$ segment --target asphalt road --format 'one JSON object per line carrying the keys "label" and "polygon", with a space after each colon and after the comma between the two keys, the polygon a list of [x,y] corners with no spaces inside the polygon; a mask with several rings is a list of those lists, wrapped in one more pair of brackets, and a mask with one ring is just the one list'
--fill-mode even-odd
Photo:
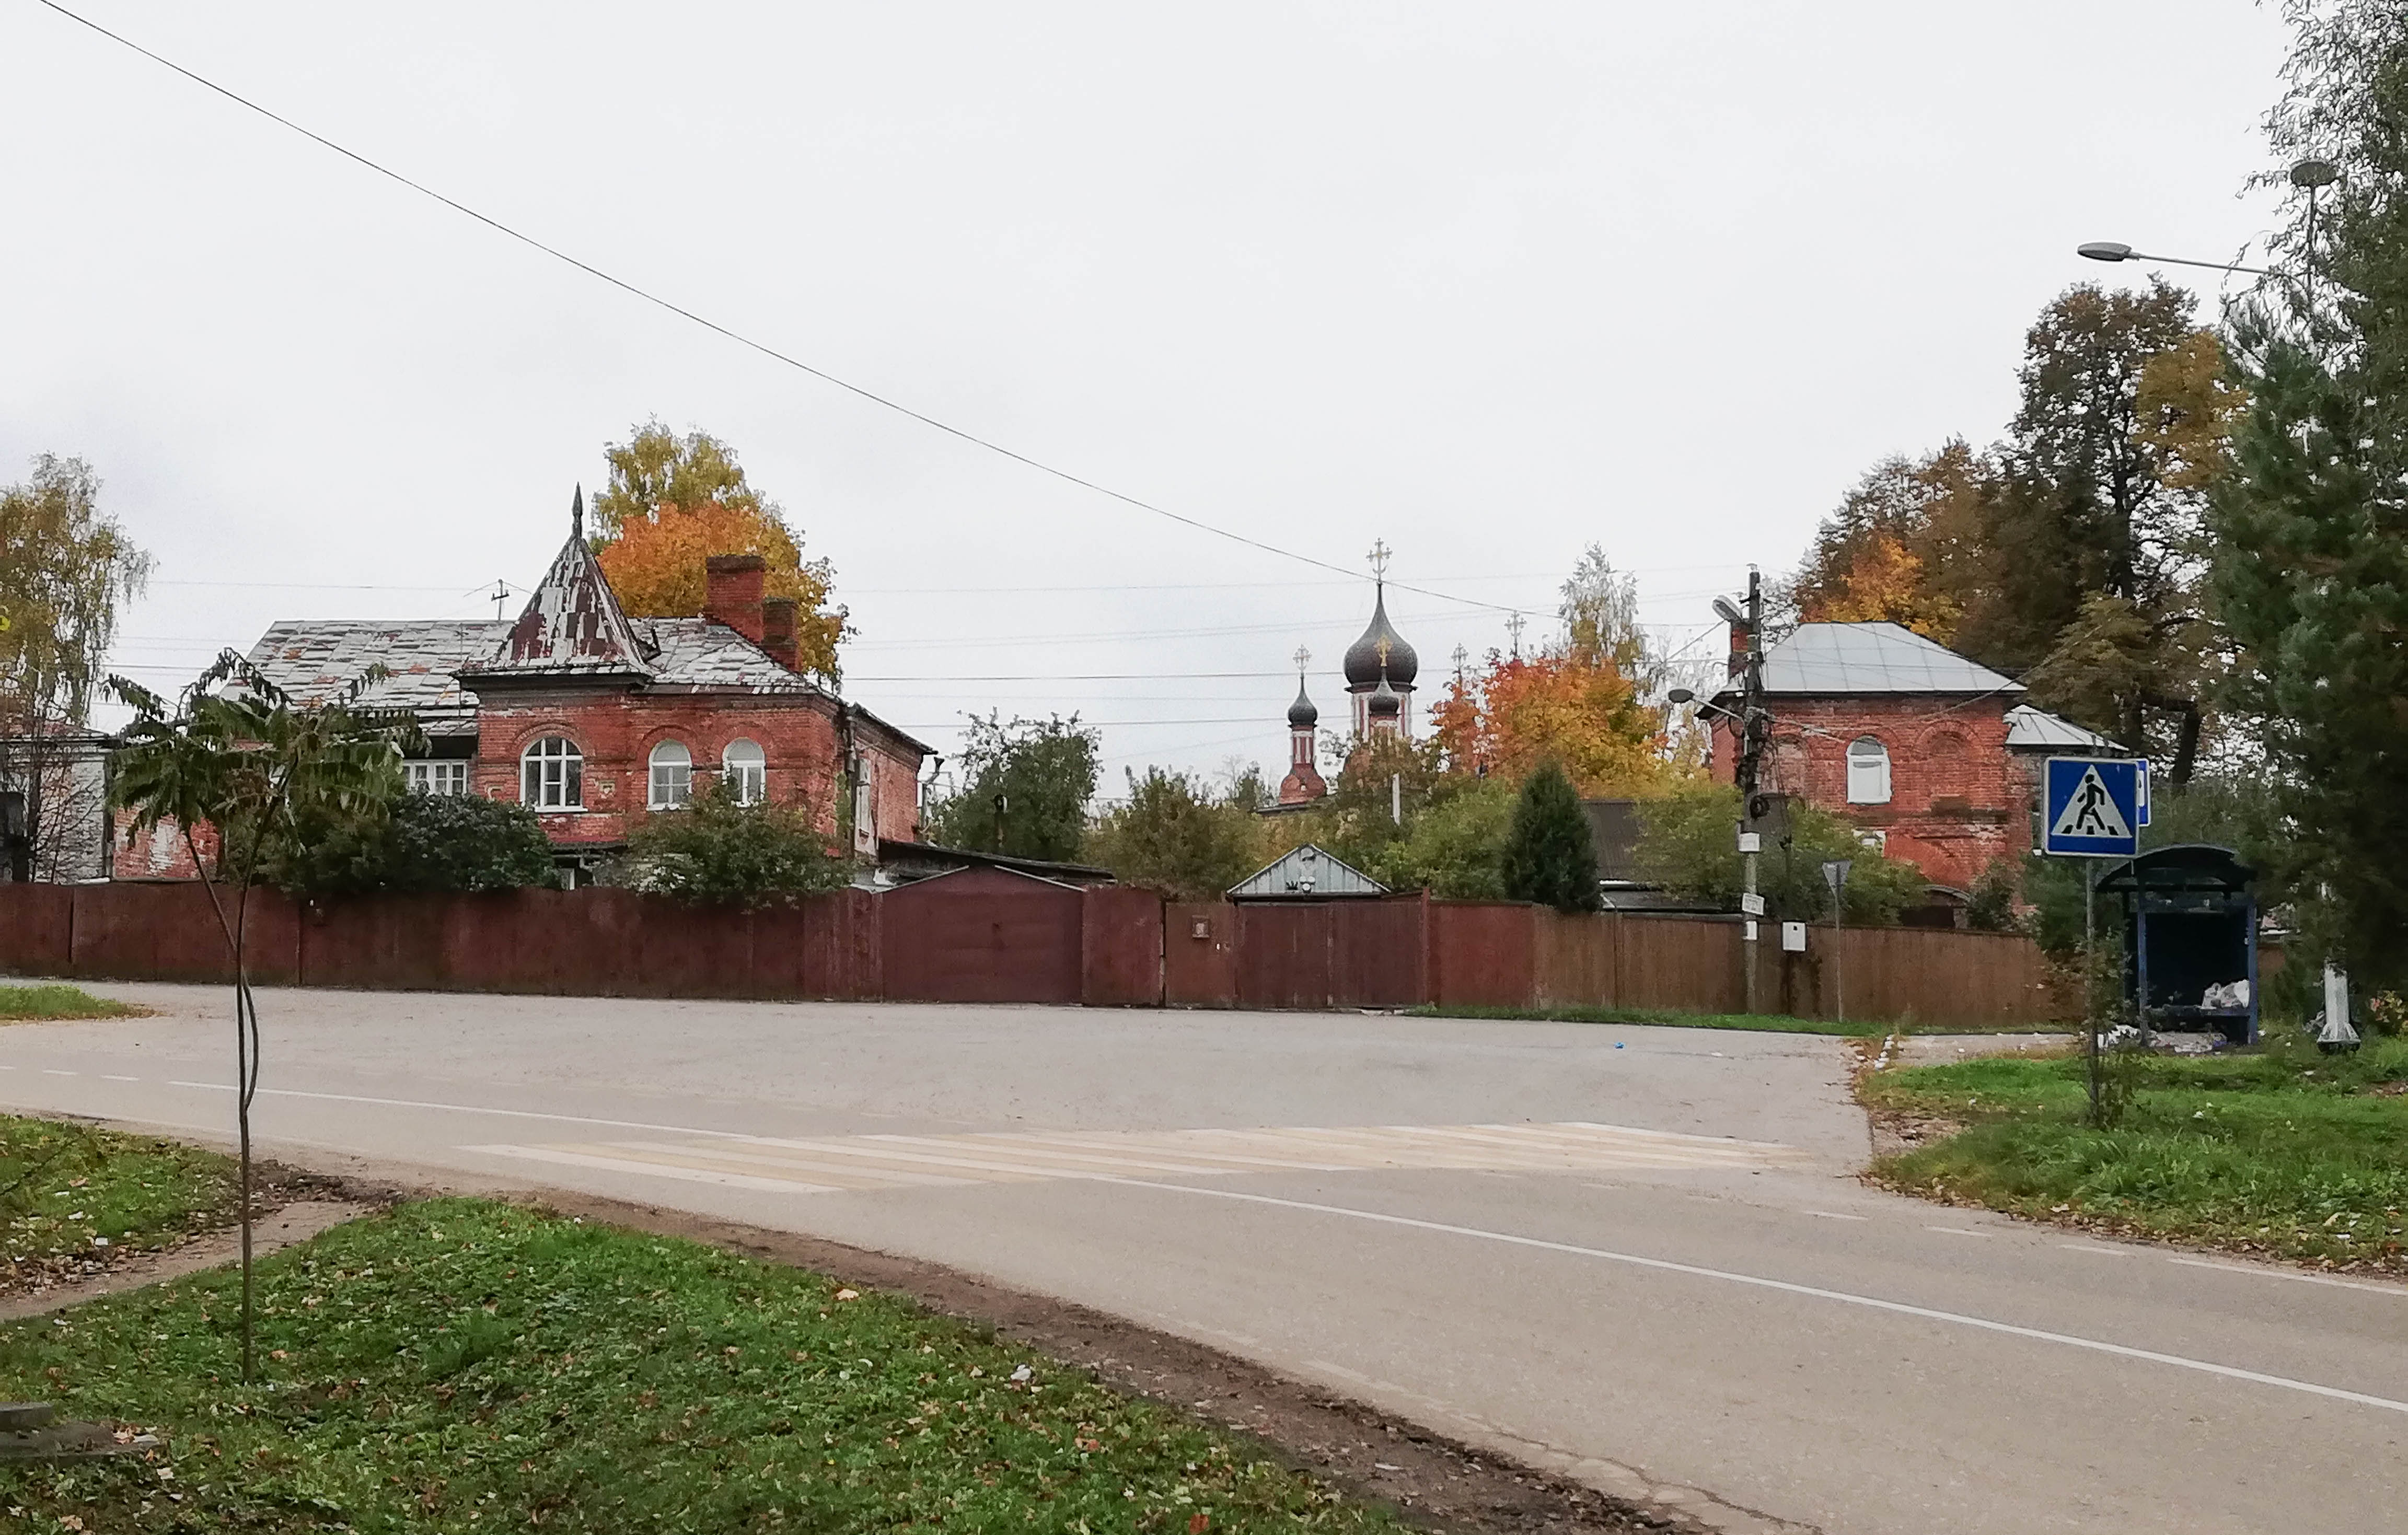
{"label": "asphalt road", "polygon": [[[1853,1180],[1869,1149],[1841,1042],[1791,1035],[1383,1017],[896,1006],[725,1004],[265,991],[266,1068],[256,1124],[268,1152],[324,1165],[330,1154],[433,1171],[458,1187],[561,1187],[685,1209],[930,1259],[1194,1337],[1614,1491],[1682,1502],[1725,1528],[1873,1532],[2397,1531],[2408,1495],[2408,1288],[2106,1242],[1872,1193]],[[0,1102],[224,1137],[231,1131],[231,1028],[222,990],[96,987],[164,1010],[152,1019],[0,1027]]]}

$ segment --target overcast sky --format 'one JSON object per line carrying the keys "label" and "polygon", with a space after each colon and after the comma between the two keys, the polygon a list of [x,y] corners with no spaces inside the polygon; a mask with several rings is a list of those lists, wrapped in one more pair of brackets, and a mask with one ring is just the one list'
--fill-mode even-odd
{"label": "overcast sky", "polygon": [[[1793,565],[1819,519],[1879,456],[2003,429],[2023,328],[2068,283],[2142,274],[2077,260],[2083,239],[2229,260],[2265,222],[2257,121],[2275,93],[2284,35],[2272,7],[2227,0],[1451,5],[419,5],[394,7],[86,0],[76,8],[187,67],[540,239],[870,390],[1141,499],[1352,569],[1384,538],[1399,579],[1471,603],[1399,593],[1390,608],[1432,684],[1452,648],[1504,645],[1502,605],[1551,626],[1555,587],[1589,540],[1641,577],[1644,614],[1675,648],[1709,625],[1712,593]],[[1369,614],[1369,584],[1192,531],[959,442],[642,304],[337,156],[36,4],[0,0],[8,235],[0,241],[0,478],[46,451],[90,460],[111,509],[160,560],[118,657],[142,681],[170,685],[277,618],[490,615],[476,589],[536,580],[565,536],[571,484],[604,480],[603,447],[649,416],[723,437],[837,578],[854,620],[848,693],[945,750],[965,710],[1076,710],[1104,725],[1109,790],[1127,764],[1282,763],[1291,651],[1309,645],[1325,721],[1341,715],[1335,665]]]}

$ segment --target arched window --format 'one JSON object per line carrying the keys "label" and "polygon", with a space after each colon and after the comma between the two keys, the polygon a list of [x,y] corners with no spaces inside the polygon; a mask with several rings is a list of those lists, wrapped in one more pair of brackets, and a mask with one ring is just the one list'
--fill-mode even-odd
{"label": "arched window", "polygon": [[524,752],[522,761],[522,802],[537,811],[582,809],[581,752],[566,738],[548,737],[532,743]]}
{"label": "arched window", "polygon": [[649,808],[655,810],[681,808],[689,802],[692,786],[692,755],[685,746],[674,740],[664,740],[652,749],[649,761]]}
{"label": "arched window", "polygon": [[1892,796],[1889,754],[1881,741],[1871,736],[1862,736],[1851,742],[1847,755],[1847,801],[1852,804],[1886,804]]}
{"label": "arched window", "polygon": [[736,803],[746,805],[761,803],[766,799],[766,761],[762,747],[749,739],[739,739],[729,743],[723,754],[724,781]]}

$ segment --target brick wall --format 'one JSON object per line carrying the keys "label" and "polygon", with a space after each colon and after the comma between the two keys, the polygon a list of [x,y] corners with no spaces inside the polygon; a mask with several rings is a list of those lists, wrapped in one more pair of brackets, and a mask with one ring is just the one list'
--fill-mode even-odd
{"label": "brick wall", "polygon": [[[1993,860],[2021,858],[2028,850],[2029,772],[2007,749],[2005,711],[2014,700],[1997,696],[1964,702],[1925,695],[1772,698],[1774,745],[1766,766],[1764,785],[1842,816],[1866,831],[1881,831],[1888,855],[1914,862],[1933,883],[1967,891]],[[1886,804],[1850,804],[1847,796],[1847,755],[1850,743],[1867,735],[1883,743],[1890,757],[1891,797]],[[1727,722],[1715,721],[1711,768],[1718,782],[1733,782],[1737,744]]]}
{"label": "brick wall", "polygon": [[[837,828],[838,740],[834,704],[820,695],[705,695],[609,693],[542,689],[492,690],[482,695],[478,755],[471,774],[474,792],[511,801],[520,797],[522,753],[545,736],[565,736],[583,753],[583,811],[540,812],[547,834],[557,847],[604,847],[621,842],[647,807],[651,753],[663,741],[675,740],[691,753],[697,788],[718,771],[725,747],[738,739],[754,741],[764,753],[767,795],[772,803],[807,805],[819,827],[833,836]],[[917,757],[865,730],[854,742],[872,776],[881,835],[911,839],[917,837]]]}

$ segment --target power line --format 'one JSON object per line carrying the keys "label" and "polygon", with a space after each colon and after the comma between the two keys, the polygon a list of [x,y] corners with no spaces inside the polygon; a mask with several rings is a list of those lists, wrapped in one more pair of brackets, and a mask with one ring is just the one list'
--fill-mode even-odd
{"label": "power line", "polygon": [[[1207,534],[1358,581],[1361,575],[1345,567],[1193,518],[1056,466],[953,424],[786,353],[586,262],[317,133],[51,0],[36,0],[47,8],[354,163],[587,275],[771,359],[955,438],[1079,487]],[[1510,613],[1511,608],[1399,582],[1400,589],[1474,608]]]}

